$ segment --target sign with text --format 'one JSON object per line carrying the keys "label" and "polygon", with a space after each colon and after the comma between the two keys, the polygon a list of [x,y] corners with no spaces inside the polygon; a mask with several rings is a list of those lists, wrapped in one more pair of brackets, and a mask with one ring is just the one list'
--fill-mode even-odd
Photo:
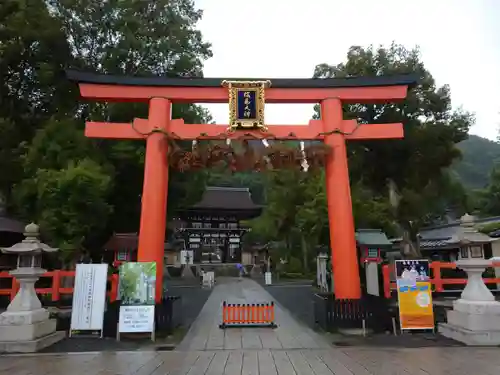
{"label": "sign with text", "polygon": [[396,278],[401,329],[405,330],[420,329],[418,330],[434,329],[434,319],[431,284],[429,280],[429,264],[428,260],[397,260],[395,265],[396,267]]}
{"label": "sign with text", "polygon": [[148,306],[121,306],[119,314],[119,333],[136,333],[153,332],[154,326],[154,305],[150,305]]}
{"label": "sign with text", "polygon": [[95,331],[103,329],[103,322],[106,299],[106,289],[108,264],[77,264],[76,267],[72,307],[71,320],[71,331]]}
{"label": "sign with text", "polygon": [[121,302],[118,328],[120,333],[130,333],[153,332],[154,328],[155,295],[156,273],[156,262],[129,262],[121,265],[119,271],[119,298]]}
{"label": "sign with text", "polygon": [[268,130],[264,123],[265,93],[265,89],[271,85],[271,81],[267,80],[265,81],[223,81],[222,85],[228,88],[229,98],[228,98],[230,117],[228,130],[238,130],[259,129],[264,131]]}

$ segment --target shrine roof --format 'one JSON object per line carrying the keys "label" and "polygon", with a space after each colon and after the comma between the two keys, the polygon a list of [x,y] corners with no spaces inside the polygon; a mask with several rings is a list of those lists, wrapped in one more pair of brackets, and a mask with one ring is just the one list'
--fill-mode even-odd
{"label": "shrine roof", "polygon": [[418,82],[418,77],[413,74],[391,75],[383,76],[361,77],[329,78],[277,78],[273,79],[253,78],[223,78],[179,77],[141,76],[131,76],[102,74],[73,70],[67,70],[66,74],[69,80],[78,83],[85,83],[109,85],[140,86],[186,87],[221,87],[222,81],[260,81],[271,80],[273,88],[288,88],[292,89],[305,88],[331,88],[354,87],[397,86],[413,86]]}
{"label": "shrine roof", "polygon": [[358,229],[355,234],[358,245],[371,246],[387,247],[391,247],[392,243],[389,240],[386,235],[382,230],[378,229]]}
{"label": "shrine roof", "polygon": [[22,233],[24,232],[25,226],[26,225],[21,222],[4,216],[0,213],[0,232]]}
{"label": "shrine roof", "polygon": [[[138,247],[138,234],[134,232],[135,233],[114,233],[109,239],[104,246],[105,250],[113,251],[126,250],[130,251],[131,250],[136,250]],[[164,250],[172,250],[175,248],[175,244],[167,241],[164,245]]]}
{"label": "shrine roof", "polygon": [[262,206],[256,204],[252,201],[250,190],[247,188],[221,187],[207,187],[200,201],[189,208],[189,210],[195,210],[199,209],[208,210],[233,210],[237,211],[250,210],[261,210]]}

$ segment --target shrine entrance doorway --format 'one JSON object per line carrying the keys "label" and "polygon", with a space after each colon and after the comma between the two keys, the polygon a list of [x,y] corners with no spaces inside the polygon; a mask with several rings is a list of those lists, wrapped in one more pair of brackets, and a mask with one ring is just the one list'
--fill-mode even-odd
{"label": "shrine entrance doorway", "polygon": [[[346,146],[346,141],[377,139],[404,138],[402,123],[386,124],[358,124],[356,120],[343,120],[342,104],[358,103],[365,104],[386,102],[404,99],[410,86],[416,82],[415,77],[407,75],[349,78],[315,79],[284,79],[245,81],[230,81],[214,78],[189,78],[129,77],[93,74],[74,71],[67,71],[68,78],[79,85],[81,97],[89,100],[119,102],[149,102],[148,119],[134,119],[133,123],[114,123],[86,122],[85,133],[87,137],[115,139],[142,140],[146,142],[145,166],[139,238],[138,261],[153,261],[157,263],[157,278],[156,299],[161,300],[162,288],[169,163],[167,159],[169,143],[167,138],[196,140],[211,139],[240,139],[243,135],[256,139],[295,140],[322,140],[331,151],[325,156],[327,201],[335,297],[341,299],[357,299],[361,297],[361,292],[349,180]],[[178,102],[201,103],[230,103],[230,125],[202,124],[185,124],[182,119],[171,119],[171,105]],[[321,119],[309,121],[308,125],[276,125],[266,126],[264,120],[264,104],[265,103],[321,103]]]}

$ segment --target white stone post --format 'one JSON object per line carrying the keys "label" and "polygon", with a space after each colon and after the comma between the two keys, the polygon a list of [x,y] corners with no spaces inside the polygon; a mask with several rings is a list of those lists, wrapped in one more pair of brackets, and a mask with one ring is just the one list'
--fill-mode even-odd
{"label": "white stone post", "polygon": [[327,274],[327,265],[328,255],[324,253],[320,253],[317,257],[317,283],[321,291],[326,292],[328,291]]}
{"label": "white stone post", "polygon": [[453,310],[447,311],[447,323],[439,323],[439,332],[445,336],[451,338],[469,345],[485,345],[496,346],[500,345],[500,303],[496,301],[492,293],[486,286],[482,278],[482,275],[486,268],[492,266],[492,261],[483,259],[468,259],[457,261],[456,265],[467,273],[468,277],[467,284],[462,293],[461,298],[453,302]]}
{"label": "white stone post", "polygon": [[371,295],[380,296],[379,279],[379,274],[378,263],[373,261],[365,262],[366,284],[367,293]]}

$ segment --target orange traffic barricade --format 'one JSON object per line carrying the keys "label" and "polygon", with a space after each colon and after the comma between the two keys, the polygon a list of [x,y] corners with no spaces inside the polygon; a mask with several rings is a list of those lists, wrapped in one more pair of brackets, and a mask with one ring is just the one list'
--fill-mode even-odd
{"label": "orange traffic barricade", "polygon": [[274,328],[277,326],[275,322],[275,307],[274,302],[257,304],[230,304],[224,301],[222,305],[222,324],[220,324],[220,328],[240,327],[269,327]]}

